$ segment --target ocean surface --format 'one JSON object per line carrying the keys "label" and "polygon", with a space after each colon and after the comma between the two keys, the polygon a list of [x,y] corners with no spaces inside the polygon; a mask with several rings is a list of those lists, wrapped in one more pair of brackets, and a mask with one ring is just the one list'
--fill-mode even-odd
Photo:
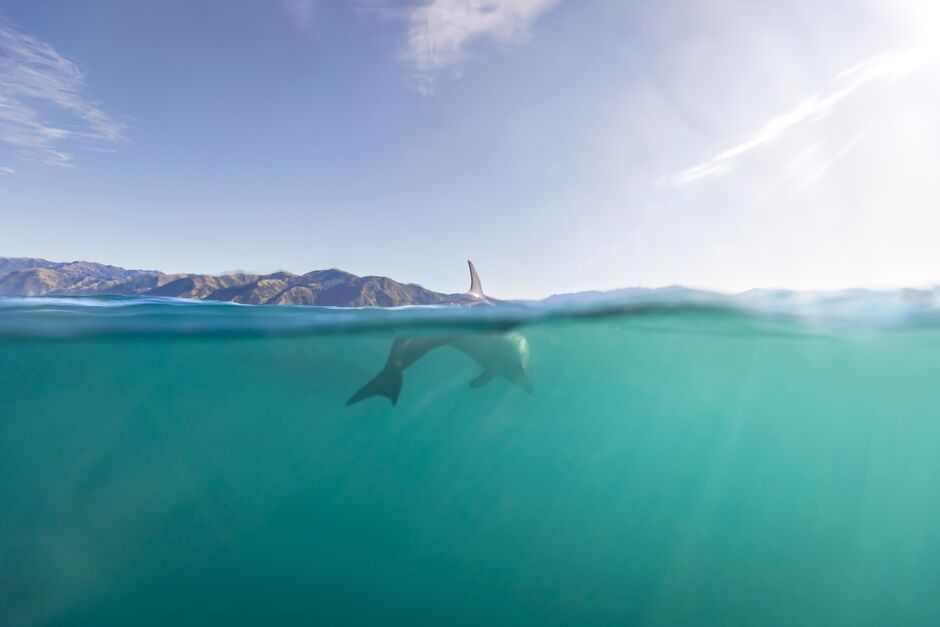
{"label": "ocean surface", "polygon": [[[247,625],[654,625],[658,626],[937,625],[940,620],[940,303],[934,292],[751,293],[729,298],[676,288],[568,304],[349,310],[124,298],[0,299],[0,625],[120,626]],[[481,367],[452,346],[436,348],[406,370],[397,406],[378,396],[346,407],[347,400],[383,368],[395,337],[495,338],[510,331],[525,336],[530,353],[532,394],[500,378],[471,389]]]}

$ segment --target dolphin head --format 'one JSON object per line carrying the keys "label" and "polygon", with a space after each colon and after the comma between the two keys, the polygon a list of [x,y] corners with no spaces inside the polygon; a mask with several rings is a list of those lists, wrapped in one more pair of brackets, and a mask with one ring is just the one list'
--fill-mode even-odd
{"label": "dolphin head", "polygon": [[533,394],[533,390],[532,386],[531,381],[528,375],[524,373],[520,373],[510,381],[519,386],[529,394]]}

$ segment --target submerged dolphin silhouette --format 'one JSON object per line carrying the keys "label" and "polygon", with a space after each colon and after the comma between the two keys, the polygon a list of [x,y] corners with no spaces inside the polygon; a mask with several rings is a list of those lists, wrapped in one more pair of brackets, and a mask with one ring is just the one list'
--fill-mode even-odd
{"label": "submerged dolphin silhouette", "polygon": [[[483,368],[482,373],[470,382],[471,387],[476,388],[486,384],[495,377],[500,377],[523,388],[531,394],[532,389],[529,377],[531,372],[528,342],[521,333],[511,332],[490,332],[440,336],[403,336],[394,340],[384,369],[350,398],[346,404],[348,406],[374,396],[383,396],[389,399],[393,405],[397,404],[403,381],[403,371],[433,349],[446,345],[454,347],[469,356]],[[480,281],[473,263],[468,260],[471,277],[471,285],[467,294],[454,298],[451,302],[465,306],[491,305],[483,293]]]}

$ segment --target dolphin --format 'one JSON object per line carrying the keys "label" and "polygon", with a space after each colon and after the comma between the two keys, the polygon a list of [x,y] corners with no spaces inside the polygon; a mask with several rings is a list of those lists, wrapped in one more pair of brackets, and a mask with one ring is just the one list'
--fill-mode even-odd
{"label": "dolphin", "polygon": [[[441,346],[450,346],[467,355],[482,368],[481,374],[468,383],[472,388],[479,388],[497,377],[519,386],[527,392],[532,394],[529,344],[523,335],[514,331],[469,333],[450,335],[404,336],[396,338],[392,345],[385,367],[346,402],[347,406],[375,396],[385,396],[393,405],[397,404],[403,381],[403,372],[427,353]],[[468,307],[493,305],[484,294],[479,277],[473,263],[468,260],[471,279],[470,288],[466,294],[455,296],[448,302]]]}

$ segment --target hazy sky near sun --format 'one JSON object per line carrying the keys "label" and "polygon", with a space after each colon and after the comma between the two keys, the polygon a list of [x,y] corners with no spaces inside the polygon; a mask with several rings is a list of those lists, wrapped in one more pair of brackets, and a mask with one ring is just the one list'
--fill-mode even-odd
{"label": "hazy sky near sun", "polygon": [[0,0],[0,255],[89,260],[169,271],[292,270],[338,267],[360,274],[382,274],[447,292],[466,289],[464,258],[474,258],[488,293],[505,297],[672,283],[728,290],[764,287],[913,286],[940,283],[940,65],[940,4],[933,0],[662,0],[163,0],[157,3],[120,0]]}

